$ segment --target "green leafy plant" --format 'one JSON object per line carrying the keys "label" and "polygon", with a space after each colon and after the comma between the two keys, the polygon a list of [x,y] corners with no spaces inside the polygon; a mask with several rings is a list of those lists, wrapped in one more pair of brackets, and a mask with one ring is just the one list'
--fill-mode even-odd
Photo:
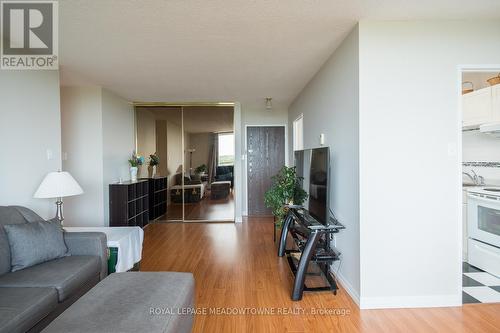
{"label": "green leafy plant", "polygon": [[208,169],[206,165],[204,164],[201,165],[195,168],[195,170],[194,170],[196,174],[199,174],[206,173]]}
{"label": "green leafy plant", "polygon": [[159,165],[159,161],[160,161],[158,156],[156,152],[155,153],[150,155],[149,166],[154,167],[152,166],[157,166]]}
{"label": "green leafy plant", "polygon": [[137,167],[141,166],[144,162],[144,157],[137,155],[135,151],[134,150],[131,157],[128,161],[131,167]]}
{"label": "green leafy plant", "polygon": [[302,205],[306,199],[308,195],[306,191],[303,190],[300,184],[302,177],[297,176],[295,167],[290,167],[284,166],[279,172],[279,173],[271,178],[273,183],[270,189],[265,193],[264,200],[266,207],[271,208],[272,212],[275,217],[276,225],[278,227],[282,225],[285,216],[287,212],[286,204]]}

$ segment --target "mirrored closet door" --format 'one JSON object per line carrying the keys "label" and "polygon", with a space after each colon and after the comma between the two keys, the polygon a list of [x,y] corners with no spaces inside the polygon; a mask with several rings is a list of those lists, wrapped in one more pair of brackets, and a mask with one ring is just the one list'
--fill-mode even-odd
{"label": "mirrored closet door", "polygon": [[136,106],[137,152],[146,158],[147,164],[141,167],[140,178],[148,178],[150,185],[150,214],[153,220],[160,222],[234,222],[234,140],[233,107],[209,106],[184,106]]}

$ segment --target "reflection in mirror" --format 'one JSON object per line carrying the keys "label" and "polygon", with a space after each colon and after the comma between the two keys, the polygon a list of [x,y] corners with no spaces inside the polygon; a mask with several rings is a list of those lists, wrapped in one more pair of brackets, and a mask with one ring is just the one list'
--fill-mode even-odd
{"label": "reflection in mirror", "polygon": [[185,142],[185,153],[186,181],[190,184],[185,186],[185,221],[234,221],[233,171],[234,161],[234,142],[233,107],[196,107],[183,107]]}
{"label": "reflection in mirror", "polygon": [[[139,154],[146,157],[148,163],[150,155],[155,153],[159,160],[154,177],[152,168],[147,165],[141,166],[140,177],[145,178],[150,178],[150,218],[160,221],[183,221],[183,215],[182,175],[183,169],[183,152],[182,143],[183,139],[182,120],[182,107],[136,107],[137,149]],[[160,186],[158,179],[164,179],[165,186]]]}
{"label": "reflection in mirror", "polygon": [[234,196],[233,192],[234,178],[234,142],[233,107],[197,106],[169,107],[165,106],[136,106],[137,152],[149,162],[151,154],[158,157],[159,163],[156,167],[145,165],[141,167],[139,177],[150,179],[150,217],[160,222],[187,221],[234,221]]}

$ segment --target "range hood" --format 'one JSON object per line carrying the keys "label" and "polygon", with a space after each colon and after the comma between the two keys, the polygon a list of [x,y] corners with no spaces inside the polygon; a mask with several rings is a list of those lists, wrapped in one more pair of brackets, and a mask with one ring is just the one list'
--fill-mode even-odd
{"label": "range hood", "polygon": [[496,123],[482,124],[479,129],[481,133],[483,133],[488,134],[493,136],[496,137],[500,138],[500,122],[494,122]]}

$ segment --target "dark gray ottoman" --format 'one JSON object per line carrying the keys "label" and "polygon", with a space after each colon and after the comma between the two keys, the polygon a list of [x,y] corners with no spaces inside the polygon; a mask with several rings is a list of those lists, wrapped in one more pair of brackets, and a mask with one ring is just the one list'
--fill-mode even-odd
{"label": "dark gray ottoman", "polygon": [[99,283],[52,322],[43,332],[155,332],[191,332],[194,316],[194,279],[192,273],[164,272],[127,272],[112,274]]}
{"label": "dark gray ottoman", "polygon": [[211,199],[223,199],[227,198],[230,192],[231,186],[231,181],[217,181],[211,183]]}

